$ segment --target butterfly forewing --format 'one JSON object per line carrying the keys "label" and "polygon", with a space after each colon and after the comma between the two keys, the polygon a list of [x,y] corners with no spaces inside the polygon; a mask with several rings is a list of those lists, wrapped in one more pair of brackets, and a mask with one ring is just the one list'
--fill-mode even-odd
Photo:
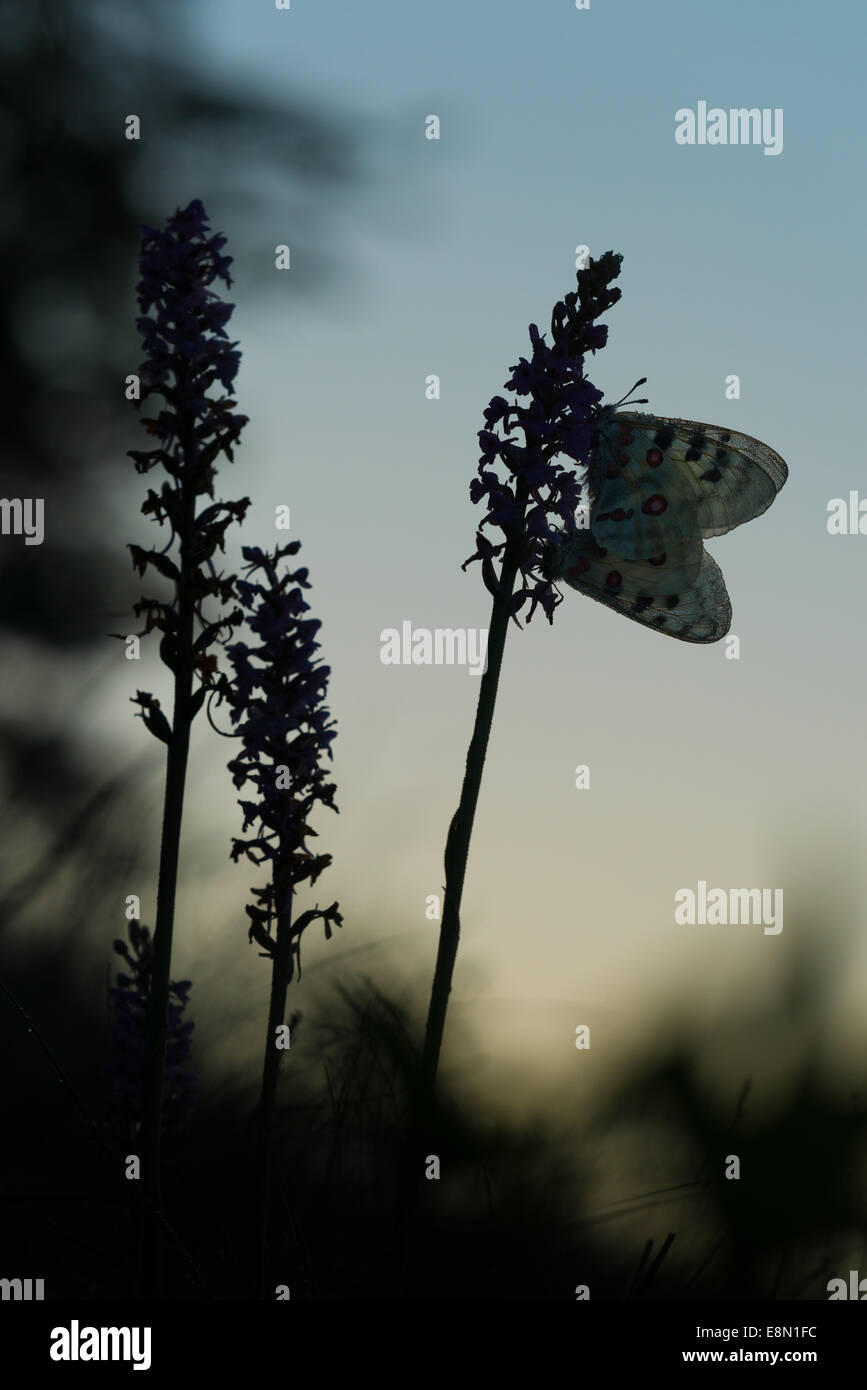
{"label": "butterfly forewing", "polygon": [[599,543],[631,557],[646,558],[685,540],[721,535],[766,511],[787,478],[787,466],[777,453],[753,437],[720,427],[629,412],[617,412],[600,431],[591,466],[597,501],[592,529]]}

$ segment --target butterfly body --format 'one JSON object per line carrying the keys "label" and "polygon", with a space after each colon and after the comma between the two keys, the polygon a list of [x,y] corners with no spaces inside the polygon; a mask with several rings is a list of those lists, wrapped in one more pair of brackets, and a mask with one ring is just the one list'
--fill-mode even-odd
{"label": "butterfly body", "polygon": [[683,640],[702,643],[717,641],[730,629],[731,607],[721,571],[703,545],[705,538],[721,535],[766,511],[787,479],[787,465],[771,448],[750,436],[726,428],[605,407],[600,412],[587,471],[589,501],[588,526],[569,535],[558,534],[552,540],[551,575],[646,626]]}

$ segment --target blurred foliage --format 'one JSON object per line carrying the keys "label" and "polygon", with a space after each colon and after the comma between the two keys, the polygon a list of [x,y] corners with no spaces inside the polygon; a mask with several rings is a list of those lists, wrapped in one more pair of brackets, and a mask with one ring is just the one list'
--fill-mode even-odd
{"label": "blurred foliage", "polygon": [[[131,0],[114,0],[110,6],[75,0],[0,0],[0,166],[4,189],[0,218],[0,346],[4,433],[3,486],[5,496],[43,496],[47,531],[43,546],[25,547],[21,537],[4,537],[0,546],[0,628],[62,650],[99,638],[106,630],[106,600],[129,567],[124,538],[108,534],[100,484],[106,468],[126,470],[131,417],[123,395],[123,378],[139,361],[133,290],[137,271],[138,225],[159,220],[194,196],[204,198],[217,220],[232,216],[232,251],[263,274],[273,266],[273,235],[262,255],[261,225],[291,226],[293,245],[302,250],[293,284],[315,289],[333,269],[323,228],[334,197],[356,178],[359,155],[355,135],[300,100],[248,88],[230,89],[199,64],[192,42],[178,42],[201,8],[179,0],[142,6]],[[126,141],[123,120],[132,112],[142,119],[142,140]]]}
{"label": "blurred foliage", "polygon": [[[303,1018],[293,1029],[293,1066],[284,1069],[275,1135],[275,1195],[269,1257],[269,1285],[288,1284],[293,1299],[574,1299],[577,1285],[588,1284],[592,1299],[827,1299],[827,1279],[845,1274],[863,1246],[864,1194],[854,1156],[863,1150],[866,1114],[855,1098],[838,1098],[803,1065],[773,1121],[751,1113],[747,1091],[731,1117],[720,1110],[720,1097],[696,1078],[695,1059],[703,1039],[687,1035],[651,1068],[630,1067],[608,1108],[602,1161],[616,1172],[624,1144],[653,1167],[658,1157],[670,1166],[670,1183],[624,1196],[602,1212],[591,1159],[592,1127],[579,1115],[567,1140],[561,1113],[544,1123],[496,1122],[456,1098],[444,1076],[426,1150],[413,1158],[419,1194],[404,1266],[396,1231],[411,1089],[418,1065],[420,1029],[399,1002],[362,980],[320,999],[330,1023],[321,1027]],[[113,1175],[17,1018],[0,1006],[0,1027],[15,1125],[5,1149],[0,1264],[46,1278],[49,1296],[123,1297],[137,1292],[135,1199]],[[245,1296],[243,1252],[249,1227],[251,1120],[255,1095],[213,1076],[204,1078],[189,1134],[167,1140],[166,1216],[206,1281],[206,1296],[177,1247],[170,1247],[169,1292],[178,1298]],[[73,1080],[100,1115],[106,1110],[95,1061],[105,1045],[104,1033],[72,997],[58,961],[44,958],[38,978],[18,979],[19,993],[56,998],[49,1029],[56,1046],[74,1030]],[[735,1151],[743,1161],[740,1181],[724,1180],[724,1158]],[[423,1178],[427,1151],[440,1156],[441,1180]],[[49,1153],[42,1138],[49,1127],[55,1139]]]}

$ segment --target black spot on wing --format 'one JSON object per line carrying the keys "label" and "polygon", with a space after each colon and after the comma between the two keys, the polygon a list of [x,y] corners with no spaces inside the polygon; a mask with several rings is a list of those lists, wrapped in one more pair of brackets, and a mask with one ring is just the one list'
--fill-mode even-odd
{"label": "black spot on wing", "polygon": [[667,607],[671,609],[675,608],[680,602],[680,595],[676,594],[666,596],[665,602]]}
{"label": "black spot on wing", "polygon": [[707,436],[703,430],[698,430],[693,433],[688,442],[688,447],[685,456],[686,461],[695,461],[700,458],[705,450],[707,443]]}
{"label": "black spot on wing", "polygon": [[714,467],[707,470],[699,476],[701,480],[711,482],[717,482],[721,480],[722,474],[719,467]]}
{"label": "black spot on wing", "polygon": [[658,428],[653,438],[654,444],[665,452],[671,445],[674,438],[674,431],[669,425],[665,424]]}

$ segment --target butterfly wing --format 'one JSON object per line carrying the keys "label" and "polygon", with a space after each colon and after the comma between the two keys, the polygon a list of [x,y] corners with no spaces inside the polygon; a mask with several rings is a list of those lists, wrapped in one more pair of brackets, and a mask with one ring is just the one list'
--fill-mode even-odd
{"label": "butterfly wing", "polygon": [[720,536],[766,511],[789,476],[786,464],[774,450],[750,436],[720,427],[632,412],[616,412],[599,433],[590,468],[590,490],[595,503],[590,527],[599,544],[627,558],[646,559],[701,537]]}
{"label": "butterfly wing", "polygon": [[721,571],[699,539],[677,545],[671,550],[649,560],[624,558],[598,545],[590,531],[579,531],[567,539],[553,538],[551,577],[562,580],[580,592],[649,627],[685,641],[700,643],[716,642],[727,633],[731,620],[731,606]]}
{"label": "butterfly wing", "polygon": [[626,411],[602,412],[588,469],[590,502],[589,529],[552,538],[551,576],[644,625],[689,642],[715,642],[725,635],[731,623],[731,606],[720,569],[704,547],[702,539],[723,534],[766,511],[789,476],[787,466],[777,453],[753,437],[720,427]]}

